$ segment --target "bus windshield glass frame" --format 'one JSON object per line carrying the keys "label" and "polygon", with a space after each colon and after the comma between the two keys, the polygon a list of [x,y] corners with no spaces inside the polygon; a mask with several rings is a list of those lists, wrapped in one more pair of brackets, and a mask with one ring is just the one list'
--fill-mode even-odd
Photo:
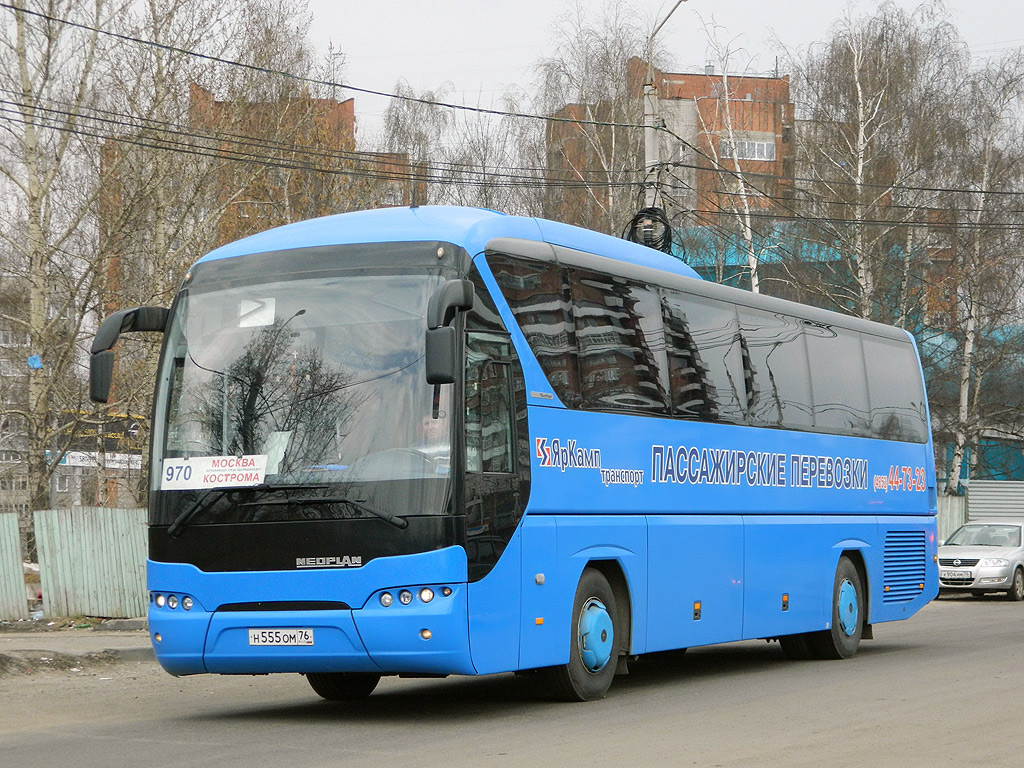
{"label": "bus windshield glass frame", "polygon": [[[430,387],[425,378],[424,337],[428,297],[455,271],[435,259],[404,258],[357,259],[304,260],[290,271],[260,269],[264,257],[239,257],[196,269],[176,301],[161,361],[150,485],[156,503],[151,506],[151,525],[168,525],[193,506],[210,506],[191,524],[369,517],[371,509],[399,517],[446,514],[451,510],[452,386]],[[331,499],[351,499],[354,503],[326,503]]]}

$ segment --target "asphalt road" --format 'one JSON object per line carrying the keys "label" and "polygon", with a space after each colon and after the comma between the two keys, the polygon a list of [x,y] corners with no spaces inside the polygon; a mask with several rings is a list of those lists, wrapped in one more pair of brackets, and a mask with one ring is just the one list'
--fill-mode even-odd
{"label": "asphalt road", "polygon": [[300,676],[171,678],[150,661],[0,677],[0,766],[42,766],[126,766],[286,768],[325,766],[630,766],[798,766],[1000,767],[1021,764],[1024,704],[1024,603],[962,597],[935,602],[910,620],[876,627],[874,640],[864,642],[856,658],[843,661],[786,661],[777,643],[747,642],[646,657],[632,665],[630,676],[617,678],[607,699],[587,704],[563,704],[542,700],[529,678],[508,675],[437,680],[386,679],[364,703],[340,706],[319,700]]}

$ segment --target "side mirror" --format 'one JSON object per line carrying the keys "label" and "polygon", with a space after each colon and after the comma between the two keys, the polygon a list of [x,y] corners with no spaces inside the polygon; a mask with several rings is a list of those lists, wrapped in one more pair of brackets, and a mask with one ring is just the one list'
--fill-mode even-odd
{"label": "side mirror", "polygon": [[457,364],[457,337],[455,328],[448,326],[426,330],[426,379],[428,384],[434,385],[452,383],[456,380]]}
{"label": "side mirror", "polygon": [[121,334],[125,332],[134,332],[165,331],[169,310],[161,307],[136,307],[138,308],[117,311],[104,320],[96,334],[91,348],[90,363],[90,399],[98,403],[108,402],[113,377],[114,359],[113,348]]}
{"label": "side mirror", "polygon": [[426,332],[425,347],[426,376],[428,384],[436,385],[456,382],[459,371],[457,352],[457,338],[455,330],[451,325],[458,311],[467,311],[473,307],[474,299],[474,287],[470,280],[450,280],[441,285],[429,299],[427,313],[428,327]]}

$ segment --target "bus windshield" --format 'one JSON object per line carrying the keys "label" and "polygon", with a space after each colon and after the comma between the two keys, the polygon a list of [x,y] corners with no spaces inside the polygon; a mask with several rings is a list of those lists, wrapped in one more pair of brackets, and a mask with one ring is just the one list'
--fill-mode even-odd
{"label": "bus windshield", "polygon": [[[168,524],[208,489],[233,485],[235,477],[192,474],[184,481],[179,468],[221,466],[252,468],[257,473],[233,491],[238,503],[221,503],[206,522],[366,516],[362,506],[380,506],[393,515],[441,514],[446,509],[451,449],[449,387],[435,388],[426,384],[423,359],[426,306],[430,295],[444,279],[440,273],[364,269],[292,274],[275,280],[196,282],[179,298],[163,357],[151,489],[164,499],[156,505],[154,524]],[[317,502],[340,497],[361,503],[337,505]],[[253,496],[258,493],[267,499],[262,506]]]}

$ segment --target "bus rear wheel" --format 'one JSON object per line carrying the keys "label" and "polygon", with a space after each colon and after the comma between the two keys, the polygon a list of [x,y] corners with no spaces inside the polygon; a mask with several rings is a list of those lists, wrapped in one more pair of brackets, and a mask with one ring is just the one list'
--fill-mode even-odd
{"label": "bus rear wheel", "polygon": [[856,653],[862,636],[865,619],[864,589],[859,571],[848,557],[842,556],[839,561],[834,579],[831,624],[830,629],[810,634],[809,641],[812,649],[818,658],[827,659],[843,659],[851,657]]}
{"label": "bus rear wheel", "polygon": [[595,568],[585,568],[577,588],[572,613],[569,663],[547,670],[551,689],[556,698],[567,701],[588,701],[602,698],[609,689],[616,671],[619,644],[618,629],[619,622],[615,595],[605,576]]}
{"label": "bus rear wheel", "polygon": [[376,687],[380,679],[380,675],[369,673],[307,673],[306,678],[313,690],[322,698],[333,701],[356,701],[366,698]]}

